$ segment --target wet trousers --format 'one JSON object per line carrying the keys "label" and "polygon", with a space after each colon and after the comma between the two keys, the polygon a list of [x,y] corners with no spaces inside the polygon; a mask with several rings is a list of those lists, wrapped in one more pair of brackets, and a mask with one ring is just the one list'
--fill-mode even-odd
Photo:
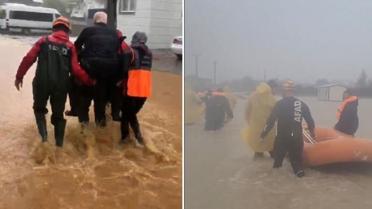
{"label": "wet trousers", "polygon": [[294,136],[287,137],[277,136],[274,143],[274,148],[273,152],[274,156],[274,163],[273,167],[276,168],[281,167],[284,159],[287,153],[288,153],[290,162],[293,170],[295,174],[299,171],[304,169],[303,168],[303,157],[302,159],[303,151],[303,146],[304,146],[303,142],[302,137]]}
{"label": "wet trousers", "polygon": [[79,89],[78,116],[80,124],[81,123],[88,123],[89,121],[89,108],[91,104],[92,101],[94,101],[94,108],[95,120],[96,124],[100,125],[105,126],[106,122],[105,110],[107,98],[107,89],[108,81],[104,79],[100,79],[99,81],[98,79],[95,86],[81,86]]}
{"label": "wet trousers", "polygon": [[123,99],[122,92],[122,86],[119,87],[115,84],[119,81],[115,79],[113,79],[109,82],[108,86],[107,99],[106,103],[107,102],[111,103],[111,111],[112,119],[115,121],[121,121],[120,114],[122,103],[122,97]]}
{"label": "wet trousers", "polygon": [[70,76],[70,81],[71,85],[70,85],[71,87],[68,93],[70,106],[70,111],[75,114],[79,113],[78,112],[78,108],[79,108],[78,104],[79,100],[79,96],[78,91],[80,86],[76,83],[75,78],[72,76]]}
{"label": "wet trousers", "polygon": [[33,89],[33,100],[34,98],[33,108],[38,129],[38,130],[43,142],[47,141],[47,127],[45,115],[48,111],[46,107],[48,100],[50,100],[51,110],[52,108],[51,122],[54,126],[55,134],[56,146],[62,147],[63,145],[66,122],[63,115],[64,114],[65,104],[67,96],[67,92],[55,91],[49,91],[44,88],[36,87],[34,84]]}
{"label": "wet trousers", "polygon": [[121,139],[124,140],[128,137],[129,133],[129,125],[130,125],[132,129],[137,140],[142,140],[142,135],[140,130],[140,126],[138,121],[137,114],[140,111],[144,104],[146,100],[146,98],[124,96],[122,102],[122,106],[121,111],[122,109],[121,124]]}
{"label": "wet trousers", "polygon": [[208,110],[206,111],[205,124],[205,130],[216,130],[220,129],[224,126],[225,118],[225,114],[222,110],[220,111],[212,111]]}

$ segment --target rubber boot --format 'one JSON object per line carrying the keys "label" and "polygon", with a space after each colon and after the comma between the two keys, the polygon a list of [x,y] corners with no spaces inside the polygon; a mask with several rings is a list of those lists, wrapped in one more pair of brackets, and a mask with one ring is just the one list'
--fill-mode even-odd
{"label": "rubber boot", "polygon": [[296,172],[295,175],[300,178],[305,176],[305,174],[304,170],[300,170]]}
{"label": "rubber boot", "polygon": [[121,139],[120,143],[124,144],[128,142],[129,140],[129,122],[126,120],[122,120],[121,123]]}
{"label": "rubber boot", "polygon": [[140,130],[140,126],[138,122],[138,120],[136,120],[132,122],[131,125],[136,139],[139,144],[143,146],[144,144],[143,137]]}
{"label": "rubber boot", "polygon": [[70,109],[72,110],[69,110],[65,111],[65,114],[66,116],[77,117],[78,115],[76,110]]}
{"label": "rubber boot", "polygon": [[82,122],[80,124],[81,128],[81,132],[79,133],[84,134],[85,134],[88,128],[89,124],[88,122]]}
{"label": "rubber boot", "polygon": [[47,128],[45,114],[41,113],[35,113],[35,116],[38,129],[40,135],[42,140],[42,142],[46,142],[47,140]]}
{"label": "rubber boot", "polygon": [[65,129],[66,125],[66,121],[67,120],[63,119],[59,121],[54,124],[55,135],[56,145],[58,147],[63,147],[64,137]]}
{"label": "rubber boot", "polygon": [[96,121],[96,126],[100,128],[105,128],[107,124],[106,123],[106,119],[104,118],[105,119],[97,120]]}
{"label": "rubber boot", "polygon": [[111,110],[113,111],[112,116],[112,120],[118,122],[122,121],[121,120],[120,111]]}

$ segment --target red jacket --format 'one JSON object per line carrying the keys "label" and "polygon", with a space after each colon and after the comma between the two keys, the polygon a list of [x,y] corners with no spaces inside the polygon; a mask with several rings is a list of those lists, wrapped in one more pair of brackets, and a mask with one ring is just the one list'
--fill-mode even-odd
{"label": "red jacket", "polygon": [[[94,81],[89,77],[85,70],[84,71],[78,62],[77,53],[75,47],[73,43],[69,41],[69,35],[63,31],[57,31],[48,36],[48,40],[53,43],[64,44],[71,50],[71,64],[72,68],[71,71],[74,76],[79,80],[86,85],[93,85]],[[40,51],[40,46],[46,41],[46,37],[41,37],[34,45],[32,48],[23,59],[18,69],[16,76],[16,80],[23,80],[23,78],[26,73],[33,64],[36,61]]]}

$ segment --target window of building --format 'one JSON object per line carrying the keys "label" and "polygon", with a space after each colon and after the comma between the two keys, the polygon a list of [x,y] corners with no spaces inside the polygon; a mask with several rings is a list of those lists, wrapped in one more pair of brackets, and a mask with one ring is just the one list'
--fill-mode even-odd
{"label": "window of building", "polygon": [[120,0],[120,2],[119,9],[120,13],[134,13],[136,10],[136,0]]}
{"label": "window of building", "polygon": [[0,19],[5,19],[6,18],[6,14],[5,10],[0,10]]}

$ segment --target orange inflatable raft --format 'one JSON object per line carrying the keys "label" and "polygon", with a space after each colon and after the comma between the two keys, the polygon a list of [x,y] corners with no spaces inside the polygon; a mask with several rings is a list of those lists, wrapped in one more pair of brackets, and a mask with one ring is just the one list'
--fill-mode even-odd
{"label": "orange inflatable raft", "polygon": [[304,139],[305,143],[304,148],[304,161],[305,165],[310,166],[316,166],[330,164],[334,163],[351,162],[372,162],[372,140],[360,138],[353,138],[352,136],[346,135],[335,130],[331,129],[318,128],[315,130],[316,138],[312,139],[304,130]]}

